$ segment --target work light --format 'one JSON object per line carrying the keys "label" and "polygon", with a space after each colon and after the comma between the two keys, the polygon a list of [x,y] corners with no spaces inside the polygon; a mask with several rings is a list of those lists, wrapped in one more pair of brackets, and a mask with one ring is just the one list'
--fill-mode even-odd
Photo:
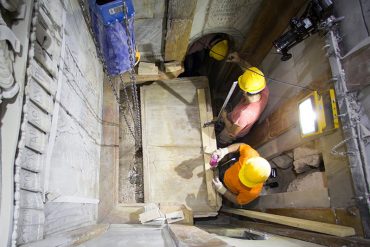
{"label": "work light", "polygon": [[314,91],[307,96],[298,103],[299,120],[301,133],[301,137],[306,137],[322,133],[326,126],[326,123],[322,97],[318,95],[317,91]]}

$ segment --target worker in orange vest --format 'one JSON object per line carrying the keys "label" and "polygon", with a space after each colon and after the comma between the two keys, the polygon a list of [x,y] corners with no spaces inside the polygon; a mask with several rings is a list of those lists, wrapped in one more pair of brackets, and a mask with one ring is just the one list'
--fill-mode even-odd
{"label": "worker in orange vest", "polygon": [[230,153],[239,152],[240,156],[239,160],[226,169],[224,167],[220,167],[220,178],[213,178],[213,184],[216,190],[231,202],[241,205],[247,204],[254,200],[260,195],[264,182],[269,178],[271,171],[271,166],[267,160],[259,156],[258,152],[248,145],[243,143],[236,143],[227,147],[218,149],[211,155],[213,156],[217,155],[219,161],[226,155]]}

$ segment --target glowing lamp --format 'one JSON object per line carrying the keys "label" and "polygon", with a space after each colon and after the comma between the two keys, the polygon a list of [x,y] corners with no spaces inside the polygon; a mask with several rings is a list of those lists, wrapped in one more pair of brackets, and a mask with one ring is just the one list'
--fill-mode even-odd
{"label": "glowing lamp", "polygon": [[317,91],[314,91],[303,99],[299,101],[298,105],[299,119],[301,134],[302,137],[306,137],[314,135],[321,134],[326,127],[325,115],[322,97],[318,95]]}

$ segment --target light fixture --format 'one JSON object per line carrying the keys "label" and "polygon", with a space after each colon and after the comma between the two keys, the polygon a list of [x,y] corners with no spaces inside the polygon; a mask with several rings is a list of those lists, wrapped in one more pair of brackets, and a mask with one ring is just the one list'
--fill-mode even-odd
{"label": "light fixture", "polygon": [[334,89],[328,89],[330,90],[322,92],[320,96],[317,91],[313,91],[308,95],[298,102],[299,119],[301,135],[303,138],[312,136],[320,134],[324,132],[327,133],[332,130],[339,128],[339,121],[337,109],[337,104]]}
{"label": "light fixture", "polygon": [[322,97],[318,95],[317,91],[314,91],[298,102],[298,106],[299,118],[301,134],[302,137],[308,137],[314,135],[321,134],[326,127],[326,122],[323,102]]}

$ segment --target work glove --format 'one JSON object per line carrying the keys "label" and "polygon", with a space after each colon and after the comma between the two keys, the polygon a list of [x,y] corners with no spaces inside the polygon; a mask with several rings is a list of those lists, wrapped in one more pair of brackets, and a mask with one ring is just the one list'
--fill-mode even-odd
{"label": "work glove", "polygon": [[227,189],[226,188],[219,179],[219,177],[218,179],[217,177],[212,180],[214,186],[217,191],[218,192],[223,195],[227,192]]}
{"label": "work glove", "polygon": [[218,149],[212,153],[212,156],[217,155],[218,158],[217,161],[218,162],[226,155],[229,153],[227,148],[221,148],[219,149]]}

